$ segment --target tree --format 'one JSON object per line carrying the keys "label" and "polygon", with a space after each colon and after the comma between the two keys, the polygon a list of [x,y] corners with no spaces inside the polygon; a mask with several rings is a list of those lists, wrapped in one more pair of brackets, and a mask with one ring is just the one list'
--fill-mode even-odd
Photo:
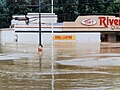
{"label": "tree", "polygon": [[118,14],[120,10],[120,0],[115,0],[113,4],[112,2],[108,8],[107,9],[109,15],[110,13],[113,14]]}
{"label": "tree", "polygon": [[[120,0],[53,0],[54,2],[54,14],[55,12],[58,16],[58,22],[69,21],[74,21],[77,17],[78,16],[82,15],[99,14],[115,14],[119,12],[120,8]],[[0,27],[9,26],[12,18],[12,15],[19,14],[25,15],[29,12],[38,12],[39,10],[38,6],[36,7],[28,7],[25,5],[32,5],[34,6],[39,5],[39,0],[0,0],[0,23],[4,23]],[[41,11],[42,13],[46,13],[51,12],[51,0],[40,0],[41,2]]]}
{"label": "tree", "polygon": [[10,23],[9,22],[9,18],[7,14],[8,14],[8,7],[6,6],[6,2],[4,0],[0,0],[0,21],[1,25],[0,23],[0,28],[7,27],[9,27]]}

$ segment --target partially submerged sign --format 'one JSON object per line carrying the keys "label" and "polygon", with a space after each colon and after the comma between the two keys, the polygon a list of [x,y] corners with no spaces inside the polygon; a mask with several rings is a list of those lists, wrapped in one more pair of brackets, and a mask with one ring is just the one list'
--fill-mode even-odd
{"label": "partially submerged sign", "polygon": [[76,35],[54,35],[53,39],[56,40],[76,40]]}

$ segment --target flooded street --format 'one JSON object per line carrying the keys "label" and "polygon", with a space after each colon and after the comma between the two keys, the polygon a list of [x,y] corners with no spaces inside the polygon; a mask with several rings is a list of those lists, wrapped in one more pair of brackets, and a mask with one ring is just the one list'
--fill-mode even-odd
{"label": "flooded street", "polygon": [[55,42],[53,46],[48,44],[44,45],[42,54],[40,55],[39,55],[37,50],[38,46],[37,44],[25,43],[11,43],[1,43],[0,46],[0,90],[120,90],[120,43],[103,43],[99,44],[91,43],[93,44],[87,43],[68,43],[62,42],[64,43],[59,43]]}

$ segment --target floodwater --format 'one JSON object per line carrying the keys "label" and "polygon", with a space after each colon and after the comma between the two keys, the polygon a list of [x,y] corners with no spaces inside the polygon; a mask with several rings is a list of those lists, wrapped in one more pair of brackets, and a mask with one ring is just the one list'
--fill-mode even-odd
{"label": "floodwater", "polygon": [[38,46],[37,44],[25,43],[1,43],[0,46],[0,90],[120,90],[120,43],[102,43],[98,44],[94,43],[59,43],[55,42],[53,46],[49,44],[44,45],[43,50],[43,52],[38,54],[37,50]]}

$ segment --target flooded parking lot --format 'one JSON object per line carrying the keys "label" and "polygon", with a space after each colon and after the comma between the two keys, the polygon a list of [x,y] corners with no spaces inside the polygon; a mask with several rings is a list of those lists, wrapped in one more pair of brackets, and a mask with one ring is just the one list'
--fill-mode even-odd
{"label": "flooded parking lot", "polygon": [[37,51],[38,46],[37,44],[25,43],[1,43],[0,46],[0,90],[120,90],[120,43],[100,43],[102,44],[88,43],[59,43],[55,42],[53,46],[49,44],[44,45],[42,54],[40,56]]}

